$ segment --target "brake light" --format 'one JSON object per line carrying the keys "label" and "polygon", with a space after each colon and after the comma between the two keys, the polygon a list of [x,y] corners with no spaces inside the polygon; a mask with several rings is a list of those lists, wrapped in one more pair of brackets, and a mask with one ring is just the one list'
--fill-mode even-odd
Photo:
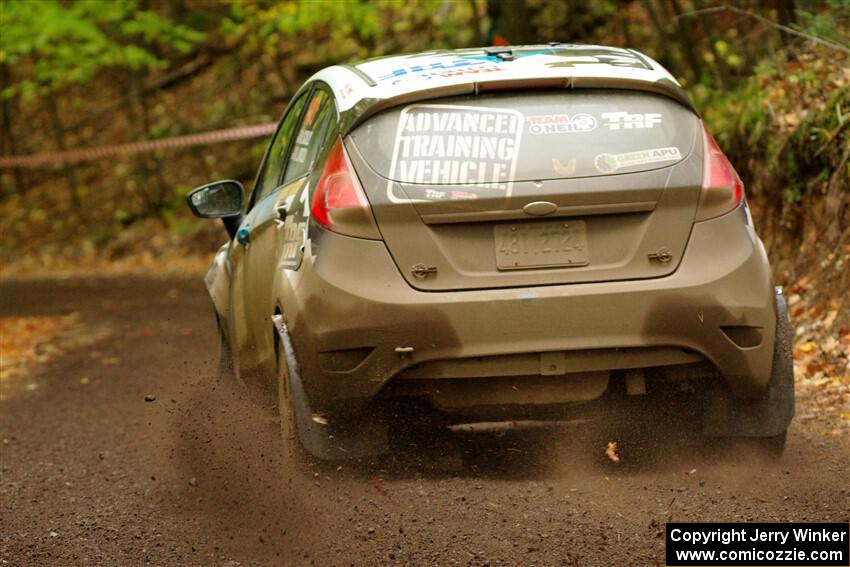
{"label": "brake light", "polygon": [[344,149],[341,139],[337,139],[331,150],[313,195],[311,207],[311,217],[320,226],[331,231],[351,236],[376,239],[380,239],[368,201]]}
{"label": "brake light", "polygon": [[743,184],[727,157],[723,153],[708,130],[704,128],[704,164],[702,186],[696,221],[701,221],[716,217],[732,211],[741,204],[743,197]]}

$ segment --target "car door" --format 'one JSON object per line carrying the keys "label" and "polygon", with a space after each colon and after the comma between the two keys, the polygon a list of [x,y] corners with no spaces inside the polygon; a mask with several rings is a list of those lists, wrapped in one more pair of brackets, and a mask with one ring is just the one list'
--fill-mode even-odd
{"label": "car door", "polygon": [[257,359],[247,347],[255,341],[245,311],[245,285],[247,266],[250,257],[259,255],[263,242],[262,234],[270,229],[273,233],[274,219],[271,215],[272,196],[279,187],[294,134],[309,95],[309,90],[298,95],[285,112],[266,152],[247,205],[247,210],[231,247],[229,258],[231,280],[229,316],[231,345],[239,375],[246,379],[257,364]]}
{"label": "car door", "polygon": [[328,130],[335,122],[336,109],[328,90],[316,85],[305,99],[294,134],[289,134],[289,146],[276,179],[271,177],[273,170],[264,180],[264,187],[274,187],[265,194],[261,193],[243,225],[249,232],[249,239],[243,253],[242,272],[243,287],[241,296],[234,296],[234,305],[242,301],[241,315],[244,319],[246,340],[241,355],[241,369],[245,369],[247,379],[252,371],[256,371],[260,382],[272,386],[270,379],[275,377],[275,333],[271,319],[274,309],[276,275],[282,270],[297,268],[300,258],[306,221],[305,199],[308,182],[324,147],[324,138]]}

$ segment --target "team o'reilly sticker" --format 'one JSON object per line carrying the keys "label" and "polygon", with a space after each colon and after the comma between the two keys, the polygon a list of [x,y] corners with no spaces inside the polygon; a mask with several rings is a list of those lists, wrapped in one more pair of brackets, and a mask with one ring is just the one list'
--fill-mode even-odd
{"label": "team o'reilly sticker", "polygon": [[587,132],[595,130],[597,126],[597,119],[590,114],[582,113],[570,115],[569,114],[535,115],[525,117],[529,124],[529,131],[533,134],[555,134],[579,132]]}
{"label": "team o'reilly sticker", "polygon": [[619,154],[612,154],[604,153],[597,155],[594,159],[594,164],[597,170],[603,173],[613,173],[622,168],[651,163],[680,160],[682,155],[677,147],[665,147],[661,148],[642,150]]}
{"label": "team o'reilly sticker", "polygon": [[656,125],[662,123],[662,115],[659,113],[630,113],[622,112],[608,112],[601,115],[606,122],[605,124],[610,130],[633,129],[641,129],[652,128]]}
{"label": "team o'reilly sticker", "polygon": [[[406,107],[400,114],[390,167],[387,194],[392,202],[447,199],[460,200],[510,195],[516,168],[524,116],[518,110],[435,104],[420,104]],[[460,189],[447,191],[440,187],[427,187],[427,185],[449,185]],[[403,190],[399,187],[399,183],[406,184]]]}

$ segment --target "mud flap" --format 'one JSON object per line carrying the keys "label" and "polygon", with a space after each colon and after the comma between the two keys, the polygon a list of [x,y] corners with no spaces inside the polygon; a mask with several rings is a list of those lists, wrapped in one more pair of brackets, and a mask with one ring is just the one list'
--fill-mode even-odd
{"label": "mud flap", "polygon": [[300,370],[289,333],[281,315],[277,315],[272,318],[284,349],[285,362],[288,366],[298,438],[305,450],[317,459],[331,461],[380,455],[389,450],[389,444],[386,423],[376,416],[365,416],[359,422],[342,424],[322,423],[314,419],[314,411],[304,389]]}
{"label": "mud flap", "polygon": [[761,400],[753,401],[738,400],[726,389],[719,392],[710,392],[705,401],[703,419],[703,428],[705,435],[716,437],[775,437],[785,432],[795,414],[794,374],[792,356],[792,334],[786,304],[781,287],[775,289],[777,325],[771,376],[765,396]]}

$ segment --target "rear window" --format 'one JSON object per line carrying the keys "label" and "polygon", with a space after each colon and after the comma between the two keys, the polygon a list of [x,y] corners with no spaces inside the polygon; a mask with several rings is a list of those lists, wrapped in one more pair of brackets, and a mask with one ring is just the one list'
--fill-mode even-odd
{"label": "rear window", "polygon": [[553,92],[504,93],[435,100],[391,109],[375,116],[356,129],[351,136],[367,163],[383,177],[407,185],[448,185],[475,188],[504,189],[513,182],[632,173],[670,166],[682,160],[690,152],[698,122],[696,115],[673,100],[649,93],[619,90],[573,90]]}

